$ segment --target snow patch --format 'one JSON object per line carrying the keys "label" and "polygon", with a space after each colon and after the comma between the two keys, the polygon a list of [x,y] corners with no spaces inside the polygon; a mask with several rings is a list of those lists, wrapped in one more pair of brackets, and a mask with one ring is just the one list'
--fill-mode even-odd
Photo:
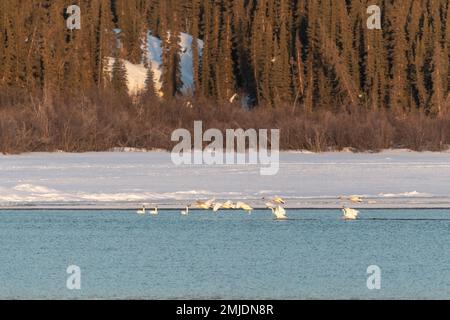
{"label": "snow patch", "polygon": [[18,185],[13,188],[14,190],[22,192],[35,193],[39,194],[54,193],[58,191],[42,186],[41,186],[30,184],[20,184],[22,185]]}
{"label": "snow patch", "polygon": [[[180,43],[181,51],[180,60],[181,76],[183,83],[182,93],[187,94],[193,91],[194,87],[193,75],[192,48],[193,37],[191,35],[184,33],[180,33]],[[162,87],[161,80],[162,66],[162,50],[161,41],[159,38],[155,37],[149,31],[147,38],[147,60],[148,66],[152,68],[154,79],[155,88],[162,97],[161,89]],[[127,72],[127,83],[130,95],[135,95],[145,89],[145,84],[147,73],[147,69],[143,63],[139,64],[134,64],[127,60],[122,60]],[[115,59],[109,56],[108,61],[108,71],[110,74]],[[202,40],[198,40],[199,59],[201,57],[204,44]]]}
{"label": "snow patch", "polygon": [[113,152],[138,152],[142,153],[145,152],[149,152],[149,150],[144,148],[140,148],[126,147],[114,147],[116,148],[112,148],[108,151]]}
{"label": "snow patch", "polygon": [[430,197],[433,195],[426,193],[422,193],[415,191],[411,191],[413,192],[394,193],[382,193],[378,195],[381,197],[389,198],[402,197]]}

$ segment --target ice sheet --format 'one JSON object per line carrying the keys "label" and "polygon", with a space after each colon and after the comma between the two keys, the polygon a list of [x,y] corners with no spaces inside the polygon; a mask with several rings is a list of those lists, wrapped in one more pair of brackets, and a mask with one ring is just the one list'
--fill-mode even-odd
{"label": "ice sheet", "polygon": [[360,195],[366,199],[360,207],[450,207],[450,153],[419,153],[404,151],[387,151],[377,154],[329,153],[320,154],[297,152],[282,152],[280,156],[280,172],[275,176],[261,176],[258,165],[174,166],[168,152],[114,152],[77,154],[55,153],[41,153],[7,156],[0,156],[0,206],[5,207],[80,207],[135,208],[145,203],[167,207],[183,207],[187,204],[198,199],[243,200],[256,207],[264,206],[264,199],[277,195],[287,198],[287,207],[310,208],[340,207],[348,202],[337,199],[341,196]]}

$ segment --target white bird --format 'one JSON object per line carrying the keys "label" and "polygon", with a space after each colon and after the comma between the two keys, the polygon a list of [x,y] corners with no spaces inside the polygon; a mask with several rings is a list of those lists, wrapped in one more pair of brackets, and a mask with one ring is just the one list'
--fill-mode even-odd
{"label": "white bird", "polygon": [[223,204],[218,202],[219,203],[215,203],[213,207],[213,211],[216,212],[218,212],[223,206]]}
{"label": "white bird", "polygon": [[[280,204],[280,205],[285,204],[285,201],[282,197],[276,196],[275,197],[267,199],[266,197],[263,197],[262,200],[269,200],[273,205],[273,203]],[[267,203],[266,204],[267,206]]]}
{"label": "white bird", "polygon": [[274,202],[280,204],[285,204],[285,200],[282,198],[278,196],[276,197],[275,197],[271,200]]}
{"label": "white bird", "polygon": [[268,202],[270,203],[266,203],[266,205],[270,210],[271,208],[272,212],[277,220],[283,220],[287,219],[286,212],[284,208],[279,205],[273,205],[275,204]]}
{"label": "white bird", "polygon": [[204,209],[206,210],[211,209],[215,200],[216,199],[209,199],[211,200],[203,201],[196,201],[196,207],[200,209]]}
{"label": "white bird", "polygon": [[223,209],[234,209],[236,208],[235,204],[231,201],[229,201],[229,200],[225,202],[222,206]]}
{"label": "white bird", "polygon": [[349,199],[351,202],[356,203],[362,203],[363,201],[363,200],[360,196],[352,195],[354,196],[350,196]]}
{"label": "white bird", "polygon": [[231,103],[235,103],[233,102],[238,98],[238,94],[236,93],[230,98],[229,102]]}
{"label": "white bird", "polygon": [[236,209],[241,209],[249,213],[250,214],[253,210],[253,208],[247,204],[243,202],[237,202],[236,205]]}
{"label": "white bird", "polygon": [[185,210],[183,211],[181,211],[181,215],[188,215],[189,213],[189,206],[186,206]]}
{"label": "white bird", "polygon": [[155,207],[154,210],[150,211],[150,214],[153,215],[158,215],[158,207]]}
{"label": "white bird", "polygon": [[138,210],[137,213],[139,215],[145,215],[146,213],[146,209],[145,205],[141,208],[143,209]]}
{"label": "white bird", "polygon": [[343,214],[343,219],[346,220],[355,220],[358,218],[359,212],[357,210],[345,207],[344,206],[342,210]]}
{"label": "white bird", "polygon": [[345,197],[341,197],[338,199],[343,200],[348,200],[354,203],[362,203],[363,201],[362,197],[355,195],[351,195],[353,196]]}

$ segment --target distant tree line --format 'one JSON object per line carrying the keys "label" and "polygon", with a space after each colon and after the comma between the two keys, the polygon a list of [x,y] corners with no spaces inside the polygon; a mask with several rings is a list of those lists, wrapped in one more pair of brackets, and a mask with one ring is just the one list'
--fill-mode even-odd
{"label": "distant tree line", "polygon": [[[415,149],[425,148],[440,149],[450,143],[448,125],[450,105],[450,0],[1,0],[0,5],[0,150],[44,150],[58,148],[66,150],[101,150],[111,145],[167,146],[171,130],[197,118],[213,118],[217,111],[223,118],[209,124],[222,128],[239,125],[251,125],[255,127],[282,127],[282,147],[287,148],[310,148],[323,151],[330,147],[354,146],[360,149],[408,145]],[[147,31],[162,40],[162,98],[155,92],[154,73],[148,68],[145,91],[136,97],[127,95],[125,60],[135,64],[145,63]],[[193,85],[191,96],[181,96],[182,80],[180,66],[180,31],[193,35]],[[357,124],[361,122],[360,135],[365,128],[379,132],[381,138],[353,140],[352,133],[344,134],[345,121]],[[367,8],[373,4],[381,8],[381,31],[367,28]],[[65,25],[70,14],[66,11],[71,4],[81,7],[81,30],[71,30]],[[248,120],[241,111],[241,99],[230,99],[237,94],[247,101],[255,120]],[[399,121],[418,126],[411,133]],[[22,143],[28,143],[27,147],[18,146],[13,136],[21,136]],[[404,142],[401,134],[410,134],[415,141]],[[438,123],[428,122],[421,117],[440,119]],[[197,39],[203,40],[204,45],[201,53]],[[135,121],[142,122],[139,131],[134,127]],[[194,110],[184,110],[190,105]],[[355,118],[345,118],[354,113]]]}
{"label": "distant tree line", "polygon": [[[179,65],[179,32],[186,32],[205,42],[201,60],[194,40],[193,55],[195,95],[219,101],[228,100],[236,93],[248,96],[254,105],[278,106],[290,105],[310,113],[320,108],[339,109],[343,106],[356,106],[367,109],[388,108],[398,113],[418,109],[438,115],[449,110],[450,67],[450,1],[443,0],[238,0],[2,0],[0,6],[0,89],[23,88],[31,94],[42,95],[46,100],[56,93],[72,93],[77,95],[95,87],[112,86],[118,91],[123,90],[123,66],[119,61],[115,66],[116,84],[104,75],[107,56],[121,57],[135,63],[142,63],[145,34],[148,30],[163,40],[163,92],[166,99],[178,95],[182,86]],[[66,9],[71,4],[80,5],[82,12],[82,30],[69,30],[65,27]],[[382,30],[370,30],[366,27],[367,7],[376,3],[382,10]],[[121,50],[117,49],[117,36],[113,29],[120,29]]]}

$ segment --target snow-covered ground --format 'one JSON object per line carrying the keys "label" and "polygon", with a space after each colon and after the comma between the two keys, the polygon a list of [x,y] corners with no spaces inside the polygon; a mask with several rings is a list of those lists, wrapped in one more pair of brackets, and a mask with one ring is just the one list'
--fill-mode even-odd
{"label": "snow-covered ground", "polygon": [[56,153],[42,153],[8,156],[0,156],[0,207],[36,206],[41,207],[79,207],[135,208],[144,203],[157,204],[163,207],[181,207],[195,200],[215,197],[219,200],[245,200],[256,207],[263,206],[262,198],[278,195],[288,198],[288,207],[309,208],[340,207],[345,203],[337,198],[344,195],[361,195],[366,198],[363,207],[450,207],[450,153],[417,153],[405,151],[388,151],[378,154],[329,153],[321,154],[294,152],[283,152],[280,156],[280,172],[275,176],[260,176],[260,166],[250,165],[194,166],[175,166],[171,161],[169,152],[121,152],[76,154]]}

